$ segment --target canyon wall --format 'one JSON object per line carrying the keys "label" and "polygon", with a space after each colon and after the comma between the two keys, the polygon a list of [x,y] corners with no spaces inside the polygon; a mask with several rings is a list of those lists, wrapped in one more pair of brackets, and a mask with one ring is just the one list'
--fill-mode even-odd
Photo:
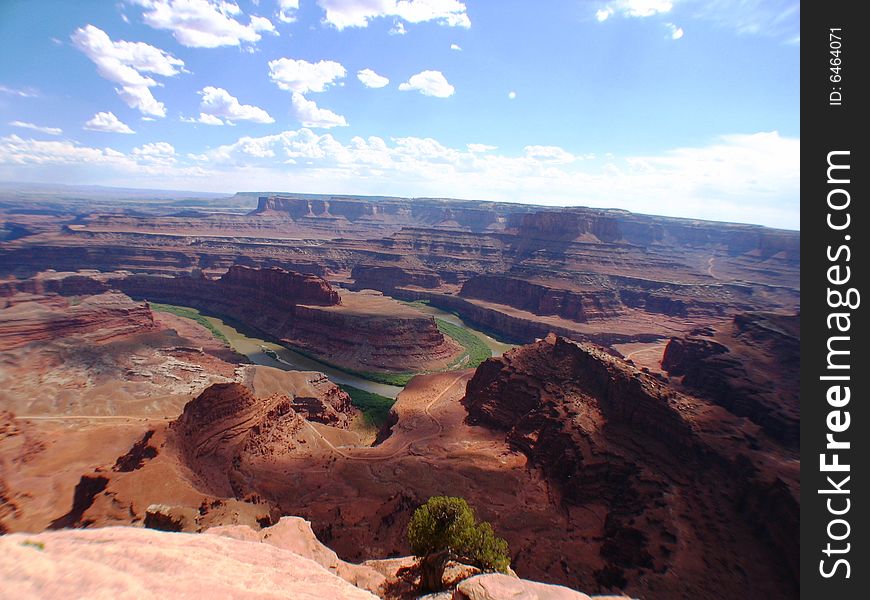
{"label": "canyon wall", "polygon": [[[557,484],[565,510],[601,511],[605,535],[591,543],[605,565],[594,573],[595,582],[604,589],[632,582],[624,590],[642,597],[736,597],[748,589],[769,598],[792,598],[798,589],[798,547],[799,515],[798,468],[788,466],[791,453],[721,408],[681,394],[605,352],[553,336],[484,362],[469,382],[464,401],[471,422],[502,430],[513,447],[523,452]],[[698,556],[716,557],[714,561],[698,562]]]}

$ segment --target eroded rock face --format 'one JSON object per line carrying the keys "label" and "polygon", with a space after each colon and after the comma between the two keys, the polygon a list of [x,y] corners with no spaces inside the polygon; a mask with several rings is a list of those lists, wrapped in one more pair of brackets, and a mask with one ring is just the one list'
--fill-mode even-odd
{"label": "eroded rock face", "polygon": [[257,600],[292,598],[302,600],[373,600],[378,597],[351,584],[314,561],[293,552],[267,544],[254,544],[224,536],[171,533],[140,528],[112,527],[92,530],[71,530],[34,534],[13,534],[0,537],[0,578],[3,582],[4,594],[21,599],[55,597],[100,597],[110,594],[114,597],[198,598],[207,589],[209,596]]}
{"label": "eroded rock face", "polygon": [[[464,400],[470,421],[506,431],[507,440],[539,466],[558,487],[564,509],[599,511],[604,521],[603,536],[590,542],[604,565],[594,573],[594,581],[577,581],[576,588],[591,590],[621,589],[643,597],[735,597],[749,587],[770,598],[792,598],[798,587],[797,540],[799,505],[797,469],[786,466],[791,453],[721,408],[681,394],[605,352],[554,336],[483,363],[469,382]],[[782,512],[773,518],[773,505]]]}
{"label": "eroded rock face", "polygon": [[0,351],[71,336],[84,336],[89,342],[100,343],[131,334],[151,331],[157,329],[148,303],[135,302],[123,294],[107,292],[96,296],[89,297],[78,303],[73,303],[59,296],[35,296],[20,293],[6,297],[6,306],[0,309]]}
{"label": "eroded rock face", "polygon": [[466,281],[461,288],[460,295],[464,297],[476,298],[510,305],[541,315],[557,315],[574,321],[583,322],[617,316],[623,312],[617,292],[605,290],[574,291],[538,284],[521,279],[501,276],[479,276]]}
{"label": "eroded rock face", "polygon": [[312,427],[306,419],[319,421],[332,426],[347,429],[350,417],[358,413],[346,393],[317,373],[304,373],[309,376],[303,391],[298,397],[291,393],[276,393],[266,397],[259,397],[241,383],[214,384],[185,406],[183,413],[171,426],[175,445],[186,458],[188,465],[215,491],[227,493],[227,486],[236,496],[242,496],[246,486],[243,482],[245,464],[252,462],[261,463],[292,455],[308,442]]}
{"label": "eroded rock face", "polygon": [[324,279],[315,275],[309,275],[288,271],[277,267],[267,268],[253,268],[241,265],[234,265],[217,282],[218,286],[224,289],[226,293],[239,293],[249,297],[254,301],[265,305],[276,304],[290,306],[301,304],[327,306],[333,306],[341,303],[340,297]]}
{"label": "eroded rock face", "polygon": [[799,388],[800,349],[799,316],[764,313],[742,313],[735,316],[731,323],[695,335],[670,339],[662,359],[662,366],[671,376],[680,377],[684,388],[724,407],[734,414],[747,417],[764,429],[766,433],[792,448],[798,448],[800,431]]}

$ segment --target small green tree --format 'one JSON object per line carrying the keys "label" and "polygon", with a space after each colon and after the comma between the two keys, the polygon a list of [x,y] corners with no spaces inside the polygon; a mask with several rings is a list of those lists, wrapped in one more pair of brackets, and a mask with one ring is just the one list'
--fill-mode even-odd
{"label": "small green tree", "polygon": [[421,568],[422,586],[424,590],[437,591],[442,587],[441,581],[447,561],[454,560],[475,566],[485,571],[506,572],[510,564],[508,544],[504,539],[496,537],[489,522],[478,522],[468,503],[463,498],[439,496],[431,498],[414,512],[408,527],[408,538],[413,554],[422,557]]}

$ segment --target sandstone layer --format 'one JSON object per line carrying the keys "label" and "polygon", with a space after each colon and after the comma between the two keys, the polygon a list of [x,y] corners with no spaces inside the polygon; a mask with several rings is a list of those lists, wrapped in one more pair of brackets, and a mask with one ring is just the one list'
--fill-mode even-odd
{"label": "sandstone layer", "polygon": [[[233,266],[219,278],[212,279],[200,273],[175,276],[120,273],[45,273],[25,280],[9,279],[0,283],[0,296],[33,292],[67,295],[96,294],[115,289],[139,299],[193,307],[214,314],[226,316],[272,339],[283,342],[323,360],[348,368],[365,371],[421,371],[442,369],[462,351],[459,345],[441,333],[432,317],[375,292],[360,293],[333,289],[323,278],[276,268],[256,269],[243,266]],[[16,335],[13,328],[8,335]]]}
{"label": "sandstone layer", "polygon": [[112,527],[92,530],[75,530],[34,534],[12,534],[0,538],[0,577],[3,581],[4,593],[16,598],[108,597],[119,598],[162,597],[200,599],[205,590],[211,597],[247,599],[294,598],[301,600],[354,600],[377,599],[375,595],[354,586],[314,561],[293,552],[270,545],[237,540],[225,536],[159,532],[149,529]]}
{"label": "sandstone layer", "polygon": [[427,292],[425,298],[505,337],[528,343],[552,330],[576,340],[621,344],[655,336],[661,339],[686,335],[697,326],[722,324],[740,312],[759,310],[792,312],[800,303],[800,233],[754,226],[640,215],[618,210],[582,208],[549,208],[540,206],[440,199],[369,198],[348,196],[284,195],[259,197],[257,208],[246,215],[203,210],[174,213],[93,210],[69,222],[31,224],[27,215],[9,214],[20,234],[0,246],[0,273],[26,277],[47,269],[70,271],[89,268],[107,272],[125,270],[140,274],[186,275],[196,270],[214,278],[236,264],[280,268],[317,275],[352,289],[374,289],[399,298]]}

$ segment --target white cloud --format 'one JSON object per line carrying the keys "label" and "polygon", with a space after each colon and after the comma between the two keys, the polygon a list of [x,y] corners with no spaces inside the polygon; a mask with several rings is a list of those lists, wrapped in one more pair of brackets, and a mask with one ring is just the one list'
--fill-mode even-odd
{"label": "white cloud", "polygon": [[133,158],[142,163],[152,165],[162,165],[167,166],[176,162],[176,152],[174,147],[170,144],[166,142],[157,142],[155,143],[147,143],[142,146],[134,148],[130,154]]}
{"label": "white cloud", "polygon": [[[243,105],[224,89],[211,86],[207,86],[198,92],[202,97],[200,108],[204,116],[212,116],[218,121],[222,118],[229,122],[240,121],[250,121],[263,124],[274,123],[274,119],[263,109],[252,105]],[[208,124],[218,124],[214,119]],[[205,122],[201,114],[200,122]]]}
{"label": "white cloud", "polygon": [[[763,35],[780,38],[791,44],[799,36],[800,24],[800,0],[611,0],[600,4],[594,16],[600,23],[615,15],[630,18],[643,18],[659,16],[672,13],[679,19],[689,18],[713,22],[722,27],[733,30],[740,34]],[[671,32],[672,39],[680,39],[679,27]]]}
{"label": "white cloud", "polygon": [[42,141],[30,139],[24,139],[15,135],[0,138],[0,164],[23,165],[32,165],[97,164],[118,162],[118,155],[125,156],[110,148],[101,149],[81,146],[73,142],[65,141]]}
{"label": "white cloud", "polygon": [[618,14],[627,17],[638,17],[642,18],[670,12],[673,8],[674,4],[672,0],[613,0],[600,9],[595,12],[596,19],[600,22],[607,20],[611,15]]}
{"label": "white cloud", "polygon": [[338,126],[347,126],[346,118],[327,109],[319,108],[315,102],[307,99],[299,92],[294,92],[292,96],[292,103],[295,115],[304,127],[325,128],[330,128]]}
{"label": "white cloud", "polygon": [[130,127],[121,121],[111,112],[98,112],[88,121],[84,125],[84,129],[101,132],[114,133],[131,134],[135,133]]}
{"label": "white cloud", "polygon": [[517,95],[518,94],[514,91],[509,91],[507,95],[508,97],[508,99],[512,100],[516,99]]}
{"label": "white cloud", "polygon": [[597,20],[600,22],[607,20],[613,13],[613,9],[606,7],[596,11],[595,15]]}
{"label": "white cloud", "polygon": [[475,153],[481,153],[496,150],[497,146],[475,143],[470,143],[466,145],[469,151]]}
{"label": "white cloud", "polygon": [[332,61],[322,60],[316,63],[311,63],[304,60],[298,60],[287,58],[280,58],[268,62],[270,79],[282,90],[302,93],[313,92],[321,92],[333,85],[337,79],[345,78],[346,69],[339,63]]}
{"label": "white cloud", "polygon": [[28,87],[21,88],[17,87],[11,87],[3,85],[0,85],[0,93],[26,98],[30,98],[39,97],[39,93],[36,89]]}
{"label": "white cloud", "polygon": [[166,77],[172,77],[184,71],[184,62],[161,49],[142,42],[112,41],[106,33],[91,24],[76,30],[71,37],[74,46],[85,54],[97,67],[97,71],[102,77],[119,85],[116,92],[129,107],[135,108],[144,114],[161,117],[166,115],[164,104],[156,100],[149,89],[157,85],[156,81],[142,73],[151,73]]}
{"label": "white cloud", "polygon": [[453,43],[450,45],[450,49],[456,51],[462,51],[462,48],[458,45],[459,44]]}
{"label": "white cloud", "polygon": [[677,26],[672,23],[665,23],[666,26],[669,32],[670,39],[677,40],[683,37],[684,33],[683,29]]}
{"label": "white cloud", "polygon": [[458,0],[318,0],[318,4],[325,10],[325,21],[340,30],[349,27],[366,27],[371,19],[382,17],[397,17],[411,23],[433,21],[442,25],[467,28],[471,26],[464,3]]}
{"label": "white cloud", "polygon": [[545,162],[549,162],[563,164],[567,164],[576,160],[575,156],[560,147],[555,146],[527,145],[524,149],[526,156],[538,160]]}
{"label": "white cloud", "polygon": [[371,69],[364,69],[357,72],[357,77],[366,87],[373,88],[381,88],[389,84],[389,79],[376,73],[376,72]]}
{"label": "white cloud", "polygon": [[425,70],[410,77],[408,81],[399,85],[399,91],[406,91],[417,90],[424,95],[442,98],[446,98],[454,94],[455,88],[451,85],[440,71],[430,70]]}
{"label": "white cloud", "polygon": [[238,46],[244,43],[253,44],[261,39],[260,32],[275,33],[274,25],[265,17],[251,16],[248,25],[244,25],[236,18],[242,12],[238,5],[228,0],[131,0],[135,3],[143,7],[143,21],[153,28],[171,31],[177,41],[187,47],[213,48],[223,46]]}
{"label": "white cloud", "polygon": [[199,118],[192,121],[198,122],[204,124],[211,125],[220,126],[225,124],[223,120],[213,115],[205,113],[200,113]]}
{"label": "white cloud", "polygon": [[12,121],[7,124],[13,127],[28,129],[33,130],[50,135],[59,135],[63,133],[62,129],[54,127],[41,126],[28,122],[16,121]]}
{"label": "white cloud", "polygon": [[405,27],[402,22],[397,20],[392,27],[388,32],[391,35],[405,35],[407,32]]}
{"label": "white cloud", "polygon": [[[791,228],[799,228],[800,140],[771,132],[720,136],[704,145],[672,149],[652,155],[624,156],[603,155],[596,159],[553,162],[561,156],[579,158],[586,153],[557,147],[532,145],[520,155],[445,146],[435,139],[410,137],[387,140],[374,136],[341,142],[327,132],[321,134],[302,128],[260,137],[241,137],[234,143],[182,157],[167,145],[147,144],[126,155],[112,149],[86,148],[72,142],[26,140],[14,135],[0,138],[0,178],[33,181],[49,177],[40,165],[70,165],[62,172],[76,178],[106,185],[131,184],[138,176],[141,186],[216,191],[251,188],[309,192],[340,189],[357,194],[483,198],[504,201],[540,202],[557,206],[616,207],[642,213],[755,223]],[[199,167],[196,163],[207,163],[215,168]],[[56,178],[59,169],[52,169],[50,177]]]}
{"label": "white cloud", "polygon": [[277,17],[279,20],[285,23],[291,23],[296,21],[296,17],[295,13],[299,8],[299,0],[279,0],[279,9]]}

